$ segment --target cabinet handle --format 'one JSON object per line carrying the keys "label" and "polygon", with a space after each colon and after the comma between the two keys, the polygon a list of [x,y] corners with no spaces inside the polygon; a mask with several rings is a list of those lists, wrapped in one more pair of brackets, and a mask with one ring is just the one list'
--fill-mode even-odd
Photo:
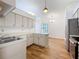
{"label": "cabinet handle", "polygon": [[71,40],[70,41],[70,42],[70,43],[74,44],[76,43]]}

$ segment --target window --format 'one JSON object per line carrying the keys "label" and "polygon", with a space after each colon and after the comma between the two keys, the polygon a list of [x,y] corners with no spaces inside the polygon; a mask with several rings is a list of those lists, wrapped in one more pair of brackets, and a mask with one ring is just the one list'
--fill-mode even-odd
{"label": "window", "polygon": [[42,24],[41,23],[41,27],[42,33],[48,33],[48,24],[46,23]]}

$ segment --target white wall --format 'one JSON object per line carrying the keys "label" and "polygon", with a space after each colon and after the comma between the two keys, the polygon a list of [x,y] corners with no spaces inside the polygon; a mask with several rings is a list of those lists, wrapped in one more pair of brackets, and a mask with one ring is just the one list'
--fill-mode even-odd
{"label": "white wall", "polygon": [[[64,11],[57,12],[52,14],[53,18],[52,18],[54,20],[54,22],[51,22],[49,21],[49,37],[53,37],[53,38],[65,38],[65,12]],[[49,20],[51,20],[49,19]]]}
{"label": "white wall", "polygon": [[[44,23],[48,23],[49,27],[48,28],[49,37],[58,38],[65,38],[65,9],[64,11],[56,12],[50,14],[46,16],[41,17],[37,22],[38,24],[41,23],[39,24]],[[53,24],[52,22],[51,24],[50,20],[54,20]],[[38,28],[39,29],[38,32],[40,32],[40,29]],[[51,19],[50,16],[53,16]],[[37,19],[38,19],[38,18],[37,17]]]}

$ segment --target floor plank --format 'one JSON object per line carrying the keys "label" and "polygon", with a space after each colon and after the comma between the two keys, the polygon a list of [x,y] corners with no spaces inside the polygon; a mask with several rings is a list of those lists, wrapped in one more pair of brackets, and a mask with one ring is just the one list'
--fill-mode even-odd
{"label": "floor plank", "polygon": [[49,48],[45,48],[37,46],[38,45],[32,45],[31,47],[27,48],[27,59],[70,59],[70,58],[69,54],[65,48],[64,41],[65,40],[59,39],[49,39]]}

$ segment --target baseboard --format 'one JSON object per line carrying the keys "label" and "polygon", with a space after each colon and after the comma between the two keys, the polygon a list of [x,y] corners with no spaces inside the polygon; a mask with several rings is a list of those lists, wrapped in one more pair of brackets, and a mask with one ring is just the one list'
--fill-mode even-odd
{"label": "baseboard", "polygon": [[34,43],[32,44],[42,48],[46,48],[45,47]]}
{"label": "baseboard", "polygon": [[26,47],[28,48],[30,47],[34,44],[32,44],[28,46]]}
{"label": "baseboard", "polygon": [[29,48],[34,45],[42,48],[47,48],[45,47],[34,43],[26,47]]}
{"label": "baseboard", "polygon": [[51,39],[61,39],[65,40],[65,38],[55,37],[48,37]]}

